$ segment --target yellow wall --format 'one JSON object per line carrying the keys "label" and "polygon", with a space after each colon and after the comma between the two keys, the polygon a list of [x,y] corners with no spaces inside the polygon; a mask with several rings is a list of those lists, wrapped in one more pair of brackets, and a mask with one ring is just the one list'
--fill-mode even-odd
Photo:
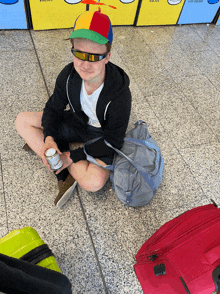
{"label": "yellow wall", "polygon": [[78,16],[86,10],[86,5],[81,3],[77,4],[71,4],[73,5],[67,3],[63,0],[54,0],[50,1],[46,0],[42,1],[30,0],[30,4],[32,20],[34,30],[56,29],[63,28],[69,28],[74,26],[75,21]]}
{"label": "yellow wall", "polygon": [[[134,25],[135,17],[136,17],[139,0],[29,0],[30,4],[32,21],[34,30],[58,29],[63,28],[73,28],[76,18],[82,13],[86,11],[89,6],[89,11],[98,11],[100,6],[101,11],[109,16],[113,25]],[[220,0],[211,0],[211,5],[208,0],[142,0],[137,23],[137,26],[158,25],[175,25],[175,24],[211,22],[219,6]],[[100,3],[100,5],[93,5],[90,3]],[[220,25],[220,18],[216,24]],[[109,6],[117,7],[115,9]]]}
{"label": "yellow wall", "polygon": [[[44,0],[38,1],[34,0],[30,0],[30,5],[32,18],[33,28],[35,30],[55,29],[64,28],[68,28],[73,27],[76,19],[80,14],[86,11],[86,4],[82,3],[78,0],[79,4],[76,0]],[[89,11],[98,11],[99,6],[102,12],[106,14],[110,17],[112,25],[133,25],[135,18],[138,4],[139,0],[100,0],[100,2],[106,5],[93,5],[89,4]],[[108,6],[110,5],[117,8],[115,9]],[[72,2],[77,4],[68,4]],[[132,2],[130,3],[122,3],[125,2]],[[98,3],[98,0],[94,1]]]}
{"label": "yellow wall", "polygon": [[[143,0],[142,3],[138,20],[137,25],[137,26],[152,25],[167,25],[176,24],[178,20],[180,14],[185,0],[179,1],[171,0]],[[171,4],[167,3],[169,1]],[[174,4],[177,3],[179,4]]]}

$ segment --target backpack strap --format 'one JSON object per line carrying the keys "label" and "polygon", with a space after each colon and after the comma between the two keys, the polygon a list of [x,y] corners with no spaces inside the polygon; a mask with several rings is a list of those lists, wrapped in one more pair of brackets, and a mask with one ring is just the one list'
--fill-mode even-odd
{"label": "backpack strap", "polygon": [[101,138],[101,137],[97,138],[96,138],[89,141],[85,143],[83,149],[86,156],[86,159],[90,162],[98,166],[108,170],[112,171],[114,170],[114,166],[112,165],[101,166],[96,160],[95,158],[90,155],[86,152],[86,148],[85,147],[95,142]]}
{"label": "backpack strap", "polygon": [[[145,180],[149,185],[152,190],[154,191],[158,188],[158,184],[156,184],[154,180],[149,174],[146,170],[145,168],[144,168],[140,165],[131,159],[121,151],[116,148],[114,148],[111,144],[104,140],[107,146],[111,147],[113,149],[120,155],[127,160],[138,170]],[[157,170],[156,175],[158,171],[159,170]]]}
{"label": "backpack strap", "polygon": [[[153,178],[157,175],[158,171],[159,163],[160,156],[158,147],[149,142],[141,143],[141,145],[147,146],[147,148],[149,144],[149,148],[153,148],[156,152],[156,166],[155,170],[151,173],[153,175],[151,176],[149,175],[145,168],[135,162],[127,156],[121,151],[114,147],[109,143],[105,140],[104,139],[105,144],[109,147],[111,148],[124,158],[130,162],[140,173],[153,191],[154,191],[158,188],[158,184],[154,180]],[[85,154],[88,161],[98,166],[112,171],[114,170],[114,166],[112,165],[101,166],[96,160],[96,159],[89,155],[88,154],[85,147],[90,144],[100,139],[100,137],[89,141],[85,143],[83,148]],[[136,143],[140,144],[140,142]],[[130,142],[133,143],[135,142]]]}

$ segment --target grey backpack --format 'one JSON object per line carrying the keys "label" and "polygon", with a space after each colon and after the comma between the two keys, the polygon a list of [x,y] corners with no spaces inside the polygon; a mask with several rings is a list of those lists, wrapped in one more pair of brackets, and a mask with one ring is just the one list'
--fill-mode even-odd
{"label": "grey backpack", "polygon": [[[104,168],[111,170],[110,179],[113,185],[113,189],[115,190],[117,198],[127,206],[132,206],[134,207],[148,204],[154,195],[162,179],[163,173],[164,161],[161,152],[157,143],[150,135],[146,123],[140,120],[136,123],[134,128],[125,135],[123,147],[119,150],[115,148],[105,140],[106,145],[110,147],[116,151],[115,157],[112,165],[105,166]],[[84,146],[84,151],[87,157],[87,160],[99,166],[95,159],[86,153],[85,146],[98,139],[87,142]]]}

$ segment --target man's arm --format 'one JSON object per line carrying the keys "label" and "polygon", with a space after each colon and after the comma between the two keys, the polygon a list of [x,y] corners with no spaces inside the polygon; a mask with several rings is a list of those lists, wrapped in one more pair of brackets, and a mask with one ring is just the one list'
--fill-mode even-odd
{"label": "man's arm", "polygon": [[52,95],[47,102],[44,109],[42,119],[42,124],[44,136],[44,140],[47,136],[55,137],[57,130],[57,128],[62,119],[63,111],[65,110],[67,103],[68,105],[68,100],[66,90],[66,82],[69,74],[73,64],[69,64],[64,68],[58,76],[56,82],[54,91]]}

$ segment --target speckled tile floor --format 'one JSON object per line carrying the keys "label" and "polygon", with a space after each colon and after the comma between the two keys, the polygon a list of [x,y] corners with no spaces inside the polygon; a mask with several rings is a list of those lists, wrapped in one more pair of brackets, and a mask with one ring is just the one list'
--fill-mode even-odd
{"label": "speckled tile floor", "polygon": [[135,255],[143,243],[165,222],[194,207],[211,203],[210,198],[220,205],[220,176],[220,55],[220,26],[208,25],[189,25],[183,26],[149,27],[113,27],[114,39],[111,61],[122,67],[129,74],[133,103],[129,130],[138,119],[146,120],[150,132],[161,148],[165,163],[164,176],[163,180],[150,204],[139,208],[125,208],[112,191],[110,182],[98,193],[89,193],[78,188],[76,195],[61,209],[54,208],[53,201],[57,193],[57,183],[55,177],[49,173],[35,154],[23,151],[23,139],[15,132],[14,121],[19,112],[42,110],[53,89],[56,77],[63,67],[72,60],[69,41],[63,40],[70,35],[71,29],[44,31],[0,31],[0,112],[0,201],[1,205],[0,216],[0,237],[13,230],[28,226],[35,228],[41,237],[51,248],[63,273],[69,278],[73,286],[73,294],[99,294],[97,293],[120,294],[126,293],[133,294],[143,293],[134,271]]}

